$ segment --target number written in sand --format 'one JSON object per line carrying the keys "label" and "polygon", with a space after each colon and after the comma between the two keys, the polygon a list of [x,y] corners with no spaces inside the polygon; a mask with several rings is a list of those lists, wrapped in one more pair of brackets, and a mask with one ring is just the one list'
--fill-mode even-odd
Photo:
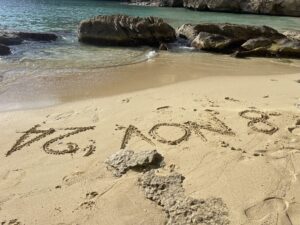
{"label": "number written in sand", "polygon": [[[6,156],[10,156],[11,154],[24,148],[29,146],[35,142],[37,142],[46,137],[55,133],[59,130],[69,131],[68,133],[60,135],[51,139],[43,144],[43,150],[48,154],[53,154],[57,155],[70,154],[75,153],[80,150],[79,146],[75,143],[71,142],[67,143],[67,148],[63,150],[56,150],[50,147],[51,145],[61,140],[80,133],[85,132],[89,130],[93,130],[96,126],[80,127],[73,127],[69,128],[57,129],[52,128],[45,130],[39,129],[41,125],[36,125],[25,132],[16,142],[13,146],[6,154]],[[95,141],[91,140],[92,144],[81,150],[86,151],[84,156],[88,156],[92,154],[95,150]],[[34,137],[31,140],[30,137]]]}
{"label": "number written in sand", "polygon": [[239,114],[241,117],[249,120],[248,124],[247,124],[249,128],[250,128],[254,131],[271,135],[278,131],[279,129],[277,126],[269,122],[268,119],[269,119],[271,115],[276,116],[281,115],[277,113],[271,113],[267,114],[267,113],[256,110],[246,110],[239,113]]}
{"label": "number written in sand", "polygon": [[[150,129],[148,133],[151,137],[148,137],[144,134],[136,127],[132,125],[129,125],[125,132],[125,134],[121,145],[121,149],[125,149],[130,139],[135,136],[148,143],[152,145],[155,145],[152,140],[156,140],[156,141],[164,144],[173,145],[177,145],[184,141],[188,141],[193,132],[204,141],[207,141],[207,139],[203,133],[204,130],[220,134],[222,135],[235,136],[235,133],[223,122],[216,117],[211,114],[210,120],[206,122],[195,122],[189,121],[182,124],[176,123],[160,123],[155,125]],[[160,133],[160,129],[164,127],[170,129],[171,127],[174,132],[181,133],[180,137],[171,140],[165,137]]]}

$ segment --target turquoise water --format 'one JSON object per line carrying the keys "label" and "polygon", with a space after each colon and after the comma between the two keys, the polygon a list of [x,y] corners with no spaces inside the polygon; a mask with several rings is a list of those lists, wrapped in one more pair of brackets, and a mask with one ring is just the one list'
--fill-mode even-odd
{"label": "turquoise water", "polygon": [[142,62],[155,55],[148,47],[138,48],[102,48],[83,45],[77,42],[77,26],[81,20],[101,14],[125,14],[137,16],[156,16],[161,17],[175,27],[179,26],[185,23],[214,22],[225,22],[249,24],[262,25],[268,25],[281,30],[292,29],[300,29],[300,18],[286,17],[279,17],[237,14],[202,12],[193,11],[181,8],[164,8],[132,6],[119,2],[92,0],[0,0],[0,29],[9,30],[14,30],[55,32],[61,37],[58,41],[49,44],[31,43],[29,42],[12,48],[14,55],[0,59],[0,73],[7,74],[17,73],[28,74],[38,72],[40,74],[51,70],[51,73],[65,72],[65,70],[78,70],[116,66]]}

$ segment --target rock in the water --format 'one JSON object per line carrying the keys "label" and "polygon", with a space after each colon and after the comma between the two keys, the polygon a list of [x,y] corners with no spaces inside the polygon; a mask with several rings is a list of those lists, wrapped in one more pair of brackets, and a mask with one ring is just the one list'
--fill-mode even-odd
{"label": "rock in the water", "polygon": [[186,196],[182,183],[184,178],[181,174],[174,172],[167,176],[160,176],[156,175],[154,170],[144,173],[138,180],[139,184],[143,189],[146,197],[161,206],[166,213],[168,218],[167,225],[196,225],[200,224],[213,225],[225,225],[229,224],[228,215],[228,207],[223,203],[222,199],[213,197],[208,199],[196,199]]}
{"label": "rock in the water", "polygon": [[0,44],[9,45],[17,45],[21,44],[24,40],[33,41],[48,42],[57,40],[58,36],[54,34],[50,33],[46,33],[26,32],[17,32],[5,31],[1,31],[0,34]]}
{"label": "rock in the water", "polygon": [[25,40],[33,41],[48,42],[54,41],[58,39],[58,36],[56,34],[50,33],[31,32],[16,32],[15,34],[22,39]]}
{"label": "rock in the water", "polygon": [[23,41],[22,39],[15,34],[14,33],[4,32],[0,32],[0,44],[7,45],[17,45],[22,43]]}
{"label": "rock in the water", "polygon": [[196,10],[208,10],[213,11],[234,12],[243,13],[264,14],[277,15],[296,16],[300,16],[300,0],[183,0],[184,7]]}
{"label": "rock in the water", "polygon": [[5,45],[1,44],[0,45],[0,56],[3,56],[11,54],[11,51],[9,47]]}
{"label": "rock in the water", "polygon": [[299,51],[300,51],[299,40],[285,37],[285,35],[270,27],[264,26],[256,26],[233,24],[211,24],[206,23],[202,24],[194,25],[189,24],[185,24],[178,28],[176,32],[178,37],[188,40],[188,44],[197,49],[214,52],[226,53],[230,54],[234,52],[234,56],[239,57],[257,56],[260,57],[277,57],[300,58]]}
{"label": "rock in the water", "polygon": [[124,174],[129,170],[131,169],[135,170],[146,169],[157,168],[163,165],[163,158],[156,150],[148,151],[136,152],[128,150],[121,150],[109,157],[105,162],[113,171],[113,174],[118,177],[120,177]]}
{"label": "rock in the water", "polygon": [[250,39],[244,43],[241,47],[246,50],[252,50],[258,48],[264,47],[264,48],[268,47],[272,44],[272,40],[271,40],[267,38],[257,38],[253,39]]}
{"label": "rock in the water", "polygon": [[162,43],[167,43],[172,42],[176,40],[175,30],[168,24],[159,18],[149,17],[147,18],[133,17],[122,15],[113,15],[111,16],[98,16],[88,20],[82,21],[79,26],[78,36],[80,42],[91,44],[111,46],[136,46],[143,45],[158,46]]}

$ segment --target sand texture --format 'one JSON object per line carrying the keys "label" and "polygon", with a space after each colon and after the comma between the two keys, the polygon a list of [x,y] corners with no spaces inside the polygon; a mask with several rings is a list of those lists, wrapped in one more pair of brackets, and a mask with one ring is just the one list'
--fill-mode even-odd
{"label": "sand texture", "polygon": [[[27,225],[41,224],[68,225],[151,225],[228,225],[300,225],[300,91],[299,74],[280,75],[236,76],[210,76],[160,87],[112,96],[94,98],[66,103],[46,108],[5,112],[0,113],[1,134],[0,139],[0,224]],[[157,154],[162,157],[159,164],[152,165]],[[118,151],[129,151],[124,155]],[[110,167],[118,168],[116,173]]]}

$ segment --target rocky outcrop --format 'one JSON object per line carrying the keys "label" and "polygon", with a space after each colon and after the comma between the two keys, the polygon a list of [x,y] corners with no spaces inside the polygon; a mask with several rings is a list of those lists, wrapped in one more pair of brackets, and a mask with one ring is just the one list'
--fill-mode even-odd
{"label": "rocky outcrop", "polygon": [[296,16],[300,16],[300,0],[183,0],[184,7],[196,10],[204,10],[215,11],[230,12],[243,13],[264,14],[275,15]]}
{"label": "rocky outcrop", "polygon": [[5,45],[1,44],[0,45],[0,56],[3,56],[11,54],[10,48]]}
{"label": "rocky outcrop", "polygon": [[82,21],[79,26],[78,35],[79,41],[88,44],[103,45],[107,46],[111,45],[116,46],[134,46],[145,45],[154,46],[158,47],[161,43],[167,43],[175,41],[176,38],[175,31],[170,25],[166,23],[160,18],[148,17],[149,18],[132,17],[124,15],[114,15],[110,16],[98,16],[88,20]]}
{"label": "rocky outcrop", "polygon": [[218,52],[230,54],[234,53],[234,56],[239,57],[257,56],[262,57],[285,57],[300,58],[300,41],[294,38],[290,38],[280,33],[275,29],[265,26],[255,26],[232,24],[209,24],[208,23],[195,25],[187,24],[181,26],[177,31],[177,37],[186,39],[191,46],[197,49],[214,52]]}

